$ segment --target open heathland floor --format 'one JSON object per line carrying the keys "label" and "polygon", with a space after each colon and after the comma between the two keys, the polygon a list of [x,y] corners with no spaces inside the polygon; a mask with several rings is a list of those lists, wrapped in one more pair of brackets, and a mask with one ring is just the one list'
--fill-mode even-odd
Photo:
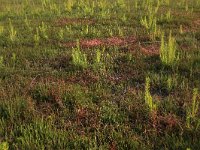
{"label": "open heathland floor", "polygon": [[16,149],[23,150],[60,150],[64,149],[75,150],[132,150],[161,149],[196,150],[200,149],[200,45],[200,0],[194,0],[0,0],[0,150]]}

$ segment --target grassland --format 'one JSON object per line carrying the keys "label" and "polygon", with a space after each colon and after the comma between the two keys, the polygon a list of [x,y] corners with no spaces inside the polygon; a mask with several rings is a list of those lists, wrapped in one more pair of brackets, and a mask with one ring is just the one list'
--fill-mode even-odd
{"label": "grassland", "polygon": [[15,149],[23,150],[58,149],[120,150],[149,149],[163,149],[196,150],[200,149],[200,110],[199,106],[200,96],[198,89],[200,89],[200,0],[195,0],[0,0],[0,150]]}

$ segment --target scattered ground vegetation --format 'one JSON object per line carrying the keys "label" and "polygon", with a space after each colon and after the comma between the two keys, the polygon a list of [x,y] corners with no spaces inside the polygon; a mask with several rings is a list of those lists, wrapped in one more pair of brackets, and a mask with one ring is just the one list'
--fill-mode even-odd
{"label": "scattered ground vegetation", "polygon": [[87,149],[102,150],[163,149],[196,150],[200,149],[200,109],[199,105],[200,95],[200,0],[194,0],[0,0],[0,150],[17,149],[23,150],[36,149],[59,149]]}

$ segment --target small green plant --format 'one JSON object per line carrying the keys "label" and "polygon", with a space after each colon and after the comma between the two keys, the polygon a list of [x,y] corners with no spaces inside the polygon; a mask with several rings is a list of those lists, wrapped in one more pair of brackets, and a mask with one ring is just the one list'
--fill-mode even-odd
{"label": "small green plant", "polygon": [[147,0],[145,1],[143,1],[142,5],[147,13],[144,17],[140,19],[140,24],[147,30],[148,34],[150,37],[150,39],[154,41],[158,35],[159,38],[160,34],[160,30],[158,26],[157,25],[157,13],[159,9],[160,5],[160,1],[157,1],[156,6],[154,6],[153,1]]}
{"label": "small green plant", "polygon": [[186,3],[185,6],[185,11],[187,12],[189,9],[188,3]]}
{"label": "small green plant", "polygon": [[181,24],[179,28],[179,33],[182,34],[183,34],[183,26]]}
{"label": "small green plant", "polygon": [[3,56],[0,56],[0,67],[4,67],[4,60]]}
{"label": "small green plant", "polygon": [[50,3],[49,8],[50,12],[57,15],[60,15],[61,13],[60,7],[55,3]]}
{"label": "small green plant", "polygon": [[98,63],[98,65],[101,61],[101,54],[100,50],[97,50],[96,52],[96,56],[95,63]]}
{"label": "small green plant", "polygon": [[0,144],[0,150],[8,150],[9,149],[9,145],[8,142],[3,142],[1,143]]}
{"label": "small green plant", "polygon": [[0,36],[3,34],[4,30],[4,26],[0,25]]}
{"label": "small green plant", "polygon": [[122,9],[126,7],[125,1],[123,0],[117,0],[117,2],[116,2],[118,7]]}
{"label": "small green plant", "polygon": [[[102,52],[98,49],[96,52],[96,57],[94,58],[94,62],[93,67],[95,70],[100,69],[102,69],[102,71],[105,67],[104,63],[102,61]],[[104,49],[105,49],[104,47],[103,51],[104,53]]]}
{"label": "small green plant", "polygon": [[192,106],[191,117],[193,117],[193,119],[196,115],[198,111],[199,105],[199,101],[197,101],[198,89],[196,88],[194,89],[193,90],[193,95],[192,102]]}
{"label": "small green plant", "polygon": [[43,21],[41,26],[39,26],[39,30],[41,33],[43,37],[43,38],[48,39],[47,31],[48,27]]}
{"label": "small green plant", "polygon": [[155,41],[157,36],[158,38],[161,34],[161,30],[160,27],[158,27],[156,23],[155,23],[151,30],[149,31],[150,39],[154,41]]}
{"label": "small green plant", "polygon": [[123,30],[120,26],[118,28],[118,32],[119,36],[123,37],[124,35]]}
{"label": "small green plant", "polygon": [[17,58],[15,53],[12,53],[11,62],[11,63],[13,67],[14,68],[16,64]]}
{"label": "small green plant", "polygon": [[88,66],[86,54],[83,54],[80,49],[80,43],[78,39],[77,42],[77,47],[72,49],[72,60],[74,65],[79,66],[85,68]]}
{"label": "small green plant", "polygon": [[65,5],[65,10],[69,12],[71,12],[74,4],[73,0],[67,0],[67,2],[65,2],[64,7]]}
{"label": "small green plant", "polygon": [[36,28],[36,32],[34,36],[34,40],[35,46],[38,46],[39,44],[40,39],[39,30],[40,29]]}
{"label": "small green plant", "polygon": [[173,81],[171,76],[168,76],[167,81],[167,87],[169,91],[172,89],[173,85]]}
{"label": "small green plant", "polygon": [[63,40],[64,36],[64,29],[60,29],[58,33],[59,39],[62,40]]}
{"label": "small green plant", "polygon": [[139,9],[138,8],[138,0],[135,0],[134,5],[135,10]]}
{"label": "small green plant", "polygon": [[27,27],[30,32],[32,29],[30,25],[30,21],[28,19],[26,15],[24,21],[26,27]]}
{"label": "small green plant", "polygon": [[123,16],[121,18],[122,21],[125,22],[127,21],[127,17],[126,14],[123,14]]}
{"label": "small green plant", "polygon": [[150,78],[148,77],[146,77],[145,88],[145,103],[148,107],[150,111],[151,112],[152,112],[156,111],[157,107],[157,106],[153,101],[153,99],[150,92]]}
{"label": "small green plant", "polygon": [[172,35],[171,30],[168,38],[168,42],[166,43],[164,39],[164,34],[162,34],[161,39],[160,54],[160,58],[163,64],[167,65],[172,66],[179,60],[179,56],[177,54],[176,41],[174,37],[172,37]]}
{"label": "small green plant", "polygon": [[85,29],[85,33],[83,33],[87,35],[89,32],[89,25],[86,25]]}
{"label": "small green plant", "polygon": [[160,30],[158,26],[157,28],[157,20],[155,16],[151,14],[147,16],[146,16],[140,20],[141,25],[145,27],[151,39],[151,40],[155,40],[156,36],[159,36],[160,34]]}
{"label": "small green plant", "polygon": [[169,22],[173,19],[172,18],[171,10],[168,10],[165,14],[161,14],[160,20],[164,22]]}
{"label": "small green plant", "polygon": [[168,6],[169,6],[170,2],[170,0],[164,0],[163,2],[162,0],[163,4],[164,4]]}
{"label": "small green plant", "polygon": [[114,34],[112,29],[108,29],[108,33],[110,37],[111,35],[111,38]]}
{"label": "small green plant", "polygon": [[198,89],[196,88],[193,89],[193,94],[192,103],[188,109],[187,108],[186,115],[186,124],[189,129],[191,127],[191,123],[196,117],[199,110],[199,102],[197,98],[198,94]]}
{"label": "small green plant", "polygon": [[41,0],[42,7],[47,7],[47,5],[49,2],[49,0]]}
{"label": "small green plant", "polygon": [[169,10],[166,14],[166,20],[169,22],[172,18],[171,14],[171,10]]}
{"label": "small green plant", "polygon": [[14,28],[14,26],[13,26],[11,21],[9,18],[9,37],[12,43],[13,42],[14,42],[16,38],[17,32]]}
{"label": "small green plant", "polygon": [[143,26],[148,30],[152,29],[156,24],[156,22],[157,22],[155,17],[152,15],[148,15],[148,16],[143,17],[145,18],[141,18],[140,22],[142,26]]}

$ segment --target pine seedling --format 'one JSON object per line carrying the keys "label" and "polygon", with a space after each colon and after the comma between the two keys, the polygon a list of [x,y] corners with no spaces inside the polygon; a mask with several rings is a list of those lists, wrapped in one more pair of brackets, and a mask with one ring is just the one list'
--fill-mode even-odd
{"label": "pine seedling", "polygon": [[64,29],[60,29],[58,33],[59,39],[62,40],[63,40],[64,36]]}
{"label": "pine seedling", "polygon": [[62,14],[61,13],[60,7],[55,3],[50,3],[49,7],[50,11],[58,15]]}
{"label": "pine seedling", "polygon": [[96,56],[95,63],[99,64],[101,61],[101,54],[100,50],[97,50],[96,52]]}
{"label": "pine seedling", "polygon": [[186,3],[185,6],[185,11],[187,12],[189,9],[188,3]]}
{"label": "pine seedling", "polygon": [[193,94],[192,103],[188,109],[187,108],[186,115],[186,124],[189,129],[191,126],[192,119],[193,121],[196,117],[199,110],[199,102],[197,98],[198,94],[198,89],[196,88],[193,89]]}
{"label": "pine seedling", "polygon": [[150,92],[150,78],[148,77],[146,77],[145,88],[145,103],[148,107],[150,111],[151,112],[152,112],[156,111],[157,107],[155,103],[153,103],[153,99]]}
{"label": "pine seedling", "polygon": [[93,67],[95,70],[99,69],[103,69],[101,70],[105,69],[105,66],[103,62],[102,61],[102,52],[98,49],[96,52],[96,57],[94,58],[94,62]]}
{"label": "pine seedling", "polygon": [[45,7],[46,9],[50,4],[50,0],[41,0],[43,10],[45,11]]}
{"label": "pine seedling", "polygon": [[16,40],[17,31],[15,30],[13,25],[12,24],[11,20],[9,18],[9,35],[11,42],[14,42],[15,38]]}
{"label": "pine seedling", "polygon": [[4,67],[4,60],[3,56],[0,56],[0,68]]}
{"label": "pine seedling", "polygon": [[86,36],[89,32],[89,25],[86,25],[85,30],[85,31]]}
{"label": "pine seedling", "polygon": [[149,16],[145,16],[144,18],[141,18],[140,22],[142,26],[143,26],[148,30],[149,30],[153,27],[156,22],[156,20],[153,15],[147,15]]}
{"label": "pine seedling", "polygon": [[166,15],[166,20],[169,22],[172,18],[171,14],[171,10],[169,10]]}
{"label": "pine seedling", "polygon": [[81,42],[77,41],[77,47],[72,49],[72,60],[73,64],[80,67],[85,68],[88,66],[86,54],[82,53],[80,49],[80,43]]}
{"label": "pine seedling", "polygon": [[149,34],[152,41],[153,39],[153,42],[156,38],[157,37],[161,35],[161,31],[159,27],[157,27],[157,22],[155,19],[155,22],[154,22],[152,27],[150,31],[149,30]]}
{"label": "pine seedling", "polygon": [[8,142],[1,142],[0,145],[0,150],[9,150],[9,146]]}
{"label": "pine seedling", "polygon": [[32,30],[30,26],[30,23],[26,15],[24,21],[24,22],[29,31],[31,31]]}
{"label": "pine seedling", "polygon": [[192,102],[192,106],[191,117],[193,117],[194,118],[198,112],[199,106],[199,101],[197,101],[198,89],[196,88],[194,89],[193,90],[193,95]]}
{"label": "pine seedling", "polygon": [[126,7],[125,1],[123,0],[117,0],[117,2],[118,6],[122,9]]}
{"label": "pine seedling", "polygon": [[146,8],[145,9],[148,13],[147,15],[140,19],[140,24],[144,27],[145,27],[151,39],[151,40],[155,40],[156,37],[160,35],[160,30],[158,26],[157,28],[157,18],[156,16],[160,6],[160,1],[157,1],[157,3],[155,7],[154,8],[153,1],[149,0],[145,1],[144,0],[142,6]]}
{"label": "pine seedling", "polygon": [[0,25],[0,36],[3,34],[4,30],[4,26]]}
{"label": "pine seedling", "polygon": [[36,28],[36,35],[35,33],[34,38],[35,46],[38,46],[39,44],[40,39],[39,30],[40,29]]}
{"label": "pine seedling", "polygon": [[179,33],[182,34],[183,34],[183,28],[181,24],[179,28]]}
{"label": "pine seedling", "polygon": [[170,0],[165,0],[163,3],[168,6],[169,6],[170,2]]}
{"label": "pine seedling", "polygon": [[134,6],[137,11],[138,8],[138,0],[135,0]]}
{"label": "pine seedling", "polygon": [[172,37],[172,35],[171,30],[168,38],[168,43],[165,42],[164,38],[164,34],[161,35],[161,39],[160,54],[160,58],[163,64],[167,65],[172,66],[177,62],[179,58],[176,51],[177,47],[176,49],[176,41],[174,37]]}
{"label": "pine seedling", "polygon": [[41,26],[39,26],[39,29],[42,34],[42,36],[46,39],[48,39],[47,30],[48,26],[47,28],[47,24],[46,26],[44,22],[43,21]]}
{"label": "pine seedling", "polygon": [[67,2],[65,2],[65,10],[69,12],[71,12],[74,4],[73,1],[74,0],[67,0]]}
{"label": "pine seedling", "polygon": [[119,25],[118,30],[118,32],[119,36],[123,37],[124,35],[122,28],[121,29]]}
{"label": "pine seedling", "polygon": [[11,63],[13,67],[14,68],[16,64],[17,58],[16,54],[14,53],[12,53],[11,62]]}

